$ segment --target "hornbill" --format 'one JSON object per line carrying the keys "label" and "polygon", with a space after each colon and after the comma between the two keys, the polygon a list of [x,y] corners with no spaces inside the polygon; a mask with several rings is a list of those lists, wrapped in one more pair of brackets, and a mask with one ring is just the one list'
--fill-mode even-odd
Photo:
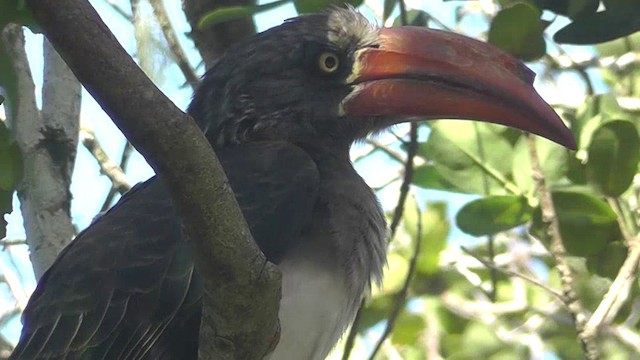
{"label": "hornbill", "polygon": [[[534,74],[516,59],[485,43],[447,32],[410,27],[377,28],[352,9],[334,9],[328,12],[294,18],[233,47],[206,74],[187,111],[200,125],[218,155],[256,242],[264,253],[282,271],[281,336],[269,359],[323,359],[348,326],[371,283],[379,281],[385,261],[386,234],[384,217],[375,195],[350,164],[349,149],[354,141],[403,121],[439,118],[474,119],[516,127],[575,149],[573,137],[560,119],[532,88]],[[11,359],[197,359],[202,289],[181,224],[162,181],[155,176],[126,193],[115,206],[75,238],[41,279],[23,314],[24,330]]]}

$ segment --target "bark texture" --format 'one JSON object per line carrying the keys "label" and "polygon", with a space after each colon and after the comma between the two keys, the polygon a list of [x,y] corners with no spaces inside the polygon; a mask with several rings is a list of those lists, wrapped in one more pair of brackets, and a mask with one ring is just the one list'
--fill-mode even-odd
{"label": "bark texture", "polygon": [[196,266],[203,279],[204,290],[203,323],[201,330],[200,359],[261,359],[273,346],[277,331],[277,320],[280,292],[280,275],[278,270],[268,262],[253,241],[221,167],[209,144],[193,120],[181,111],[153,85],[119,44],[87,0],[30,0],[27,4],[43,31],[65,60],[77,77],[164,181],[171,193],[172,200],[182,217],[186,231],[190,238]]}

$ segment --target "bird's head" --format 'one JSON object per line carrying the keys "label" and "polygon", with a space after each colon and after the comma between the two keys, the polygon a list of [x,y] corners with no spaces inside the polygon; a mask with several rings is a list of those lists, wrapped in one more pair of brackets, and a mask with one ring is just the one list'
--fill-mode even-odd
{"label": "bird's head", "polygon": [[570,148],[575,148],[575,142],[570,132],[550,106],[537,94],[532,85],[534,73],[517,60],[492,46],[457,34],[415,27],[379,28],[372,25],[361,15],[351,9],[335,9],[325,13],[303,16],[290,20],[231,48],[207,73],[188,110],[205,130],[211,143],[218,148],[255,140],[285,140],[293,142],[322,142],[348,145],[370,133],[398,123],[412,120],[450,118],[478,120],[512,126],[547,138]]}

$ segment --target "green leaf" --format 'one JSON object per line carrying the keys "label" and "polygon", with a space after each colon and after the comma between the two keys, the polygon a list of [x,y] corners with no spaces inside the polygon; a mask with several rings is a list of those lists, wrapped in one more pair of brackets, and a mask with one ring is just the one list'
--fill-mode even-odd
{"label": "green leaf", "polygon": [[[407,13],[407,25],[412,26],[419,26],[423,27],[428,25],[429,15],[425,11],[419,10],[408,10]],[[400,14],[394,21],[393,26],[402,26],[402,20]]]}
{"label": "green leaf", "polygon": [[588,149],[588,160],[586,168],[588,178],[603,194],[613,197],[619,196],[626,191],[631,184],[638,169],[638,163],[640,159],[640,138],[636,127],[631,121],[619,120],[605,123],[594,132],[591,143]]}
{"label": "green leaf", "polygon": [[386,295],[382,296],[377,296],[367,303],[361,314],[360,321],[359,332],[363,332],[382,321],[386,319],[393,304],[395,298],[391,295]]}
{"label": "green leaf", "polygon": [[383,15],[383,22],[387,20],[393,11],[396,5],[397,1],[398,0],[384,0]]}
{"label": "green leaf", "polygon": [[567,15],[571,18],[574,19],[582,17],[587,16],[596,12],[598,8],[599,4],[599,0],[569,0],[568,13]]}
{"label": "green leaf", "polygon": [[[615,214],[608,204],[594,196],[582,192],[562,191],[554,191],[552,195],[555,209],[560,228],[560,235],[568,253],[577,256],[587,256],[594,255],[603,250],[608,243],[619,240],[621,236]],[[535,236],[548,243],[548,238],[542,223],[541,212],[539,208],[534,211],[531,232]]]}
{"label": "green leaf", "polygon": [[445,183],[451,184],[454,190],[462,192],[481,194],[496,194],[505,193],[505,187],[518,189],[509,180],[511,167],[512,145],[503,135],[508,134],[504,127],[468,121],[441,120],[432,122],[432,130],[427,142],[420,145],[419,154],[426,159],[433,160],[435,168]]}
{"label": "green leaf", "polygon": [[559,43],[564,43],[582,45],[601,43],[630,35],[640,30],[640,6],[634,4],[633,6],[615,7],[611,9],[575,19],[575,20],[554,34],[554,40]]}
{"label": "green leaf", "polygon": [[294,4],[298,13],[302,14],[307,13],[313,13],[321,11],[331,6],[343,6],[344,4],[348,4],[356,7],[362,4],[363,0],[299,0],[294,0]]}
{"label": "green leaf", "polygon": [[12,143],[6,146],[0,146],[0,190],[9,191],[15,189],[18,183],[21,181],[23,173],[23,164],[22,155],[16,143]]}
{"label": "green leaf", "polygon": [[431,189],[449,191],[454,191],[456,190],[453,185],[447,182],[439,173],[435,165],[431,164],[418,165],[420,166],[415,167],[413,176],[412,180],[413,184],[426,189]]}
{"label": "green leaf", "polygon": [[15,72],[12,59],[5,49],[2,41],[0,41],[0,88],[2,88],[7,96],[8,100],[4,105],[6,110],[7,117],[11,116],[15,111],[17,99],[17,76]]}
{"label": "green leaf", "polygon": [[382,287],[378,290],[380,294],[395,294],[403,287],[409,268],[409,260],[407,257],[403,256],[397,252],[392,252],[387,257],[387,265],[384,270],[384,274],[383,278],[386,280],[382,283]]}
{"label": "green leaf", "polygon": [[628,249],[621,241],[615,241],[606,245],[604,250],[593,256],[588,257],[586,265],[590,272],[613,280],[617,275],[628,254]]}
{"label": "green leaf", "polygon": [[466,233],[476,236],[490,235],[505,231],[525,223],[531,219],[532,210],[525,197],[507,195],[505,196],[492,196],[475,200],[470,202],[461,208],[456,217],[456,221],[460,229]]}
{"label": "green leaf", "polygon": [[636,6],[640,5],[637,0],[603,0],[602,2],[606,8],[608,10],[618,8],[626,8],[632,6]]}
{"label": "green leaf", "polygon": [[235,6],[218,8],[203,15],[198,24],[198,29],[203,29],[221,23],[246,17],[251,16],[259,12],[265,11],[283,5],[293,0],[279,0],[266,4],[251,6]]}
{"label": "green leaf", "polygon": [[502,10],[493,18],[489,31],[488,42],[525,61],[531,61],[542,57],[546,52],[546,45],[543,36],[544,25],[540,19],[541,12],[534,6],[528,3],[523,2]]}
{"label": "green leaf", "polygon": [[402,311],[397,317],[394,329],[391,338],[392,343],[399,345],[414,345],[422,332],[425,329],[426,323],[422,316],[415,314]]}
{"label": "green leaf", "polygon": [[417,259],[416,268],[418,273],[430,275],[439,272],[439,262],[441,253],[446,247],[447,241],[450,231],[450,225],[447,219],[447,210],[446,203],[442,202],[436,203],[429,203],[426,210],[422,214],[422,224],[421,251]]}
{"label": "green leaf", "polygon": [[[552,142],[540,137],[534,137],[537,151],[543,173],[548,186],[552,186],[560,182],[567,175],[569,153],[566,149]],[[532,193],[535,189],[529,145],[529,140],[522,136],[517,142],[513,150],[512,171],[514,181],[519,188],[526,194]]]}
{"label": "green leaf", "polygon": [[539,8],[549,10],[557,14],[574,18],[587,15],[596,12],[599,4],[599,0],[535,0],[534,2]]}
{"label": "green leaf", "polygon": [[28,26],[35,30],[36,25],[35,21],[31,15],[24,2],[24,0],[0,0],[0,31],[2,31],[7,24],[14,23]]}
{"label": "green leaf", "polygon": [[12,212],[12,200],[14,191],[5,191],[0,189],[0,239],[7,237],[6,236],[6,227],[7,223],[5,219],[4,220],[4,215]]}
{"label": "green leaf", "polygon": [[578,109],[576,116],[576,120],[574,124],[580,149],[586,149],[590,145],[593,134],[601,125],[609,121],[623,117],[626,115],[617,102],[615,95],[608,93],[593,96],[586,100],[584,104]]}

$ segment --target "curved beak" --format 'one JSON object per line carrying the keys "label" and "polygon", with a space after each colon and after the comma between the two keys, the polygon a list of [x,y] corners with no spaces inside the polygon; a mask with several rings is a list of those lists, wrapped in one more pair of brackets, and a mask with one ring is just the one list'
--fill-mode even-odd
{"label": "curved beak", "polygon": [[450,118],[479,120],[514,127],[546,138],[571,149],[576,149],[575,139],[556,113],[539,95],[533,87],[534,73],[519,61],[491,45],[454,33],[415,27],[381,28],[379,36],[379,47],[369,47],[357,51],[352,73],[347,79],[347,83],[355,88],[341,104],[344,114],[359,116],[399,116],[432,119]]}

